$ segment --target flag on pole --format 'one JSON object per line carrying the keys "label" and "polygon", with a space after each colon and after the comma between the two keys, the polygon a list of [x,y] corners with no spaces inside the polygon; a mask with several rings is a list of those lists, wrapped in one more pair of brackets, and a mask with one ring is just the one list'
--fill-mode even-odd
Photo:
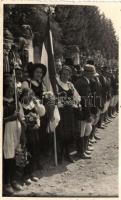
{"label": "flag on pole", "polygon": [[[54,59],[53,41],[52,37],[52,33],[50,28],[50,24],[49,15],[48,18],[46,30],[45,37],[42,46],[41,59],[41,63],[47,66],[47,72],[44,80],[48,91],[51,91],[55,96],[57,95],[56,78],[56,73]],[[57,127],[60,120],[60,116],[59,111],[57,106],[56,104],[54,111],[53,116],[54,114],[54,121],[52,122],[50,121],[49,129],[52,130],[53,130],[54,136],[54,148],[55,162],[56,167],[57,165],[57,156],[56,139],[56,135],[55,128]]]}
{"label": "flag on pole", "polygon": [[[53,42],[52,33],[50,28],[50,24],[49,15],[48,17],[46,29],[45,35],[42,46],[41,59],[41,63],[45,65],[47,68],[47,72],[45,77],[44,80],[47,90],[47,91],[51,91],[55,96],[57,95],[56,78],[56,72],[54,58]],[[55,118],[55,126],[57,126],[60,120],[60,117],[59,112],[57,106],[55,106],[54,116]]]}
{"label": "flag on pole", "polygon": [[[56,72],[54,58],[53,42],[52,33],[50,28],[50,24],[49,17],[48,18],[46,30],[45,36],[42,46],[41,59],[41,63],[45,65],[46,65],[47,69],[47,72],[45,77],[44,80],[47,90],[47,91],[51,91],[55,96],[57,95],[56,78]],[[57,126],[60,120],[60,117],[59,112],[57,106],[55,106],[54,116],[55,118],[55,127]]]}
{"label": "flag on pole", "polygon": [[46,30],[45,36],[42,47],[41,59],[41,63],[45,65],[46,65],[47,69],[47,72],[45,77],[45,81],[47,89],[53,91],[54,95],[58,94],[57,93],[56,82],[56,73],[54,59],[53,41],[52,37],[52,33],[50,27],[49,16],[48,18]]}

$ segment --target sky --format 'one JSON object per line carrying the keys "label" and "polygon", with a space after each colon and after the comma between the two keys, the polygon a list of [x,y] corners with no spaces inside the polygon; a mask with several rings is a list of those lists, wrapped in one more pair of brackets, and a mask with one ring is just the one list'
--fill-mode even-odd
{"label": "sky", "polygon": [[106,5],[103,4],[103,5],[98,6],[101,12],[103,12],[107,18],[111,19],[112,23],[113,21],[114,28],[116,32],[116,35],[119,36],[119,30],[121,27],[120,23],[121,21],[121,10],[120,12],[121,8],[121,7],[113,4],[114,5],[108,5],[110,4]]}

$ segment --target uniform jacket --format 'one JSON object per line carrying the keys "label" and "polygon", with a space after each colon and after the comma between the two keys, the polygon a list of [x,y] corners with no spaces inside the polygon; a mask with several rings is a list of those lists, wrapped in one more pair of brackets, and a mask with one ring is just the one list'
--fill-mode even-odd
{"label": "uniform jacket", "polygon": [[102,104],[102,93],[101,95],[102,91],[102,86],[100,82],[99,77],[95,77],[90,81],[91,93],[93,98],[92,99],[91,113],[94,114],[96,114],[98,111],[103,105]]}
{"label": "uniform jacket", "polygon": [[90,82],[85,76],[81,76],[79,80],[75,83],[75,88],[76,88],[78,92],[81,97],[82,113],[82,120],[89,120],[91,116],[91,114],[89,102],[89,96],[91,95],[91,91]]}

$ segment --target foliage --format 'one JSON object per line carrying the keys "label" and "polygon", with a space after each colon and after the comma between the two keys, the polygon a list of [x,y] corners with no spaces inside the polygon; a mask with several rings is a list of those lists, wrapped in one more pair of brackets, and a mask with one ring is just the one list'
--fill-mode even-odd
{"label": "foliage", "polygon": [[[55,13],[51,17],[51,27],[53,35],[54,40],[54,44],[55,56],[58,57],[62,55],[67,57],[67,53],[75,49],[75,47],[79,47],[81,54],[92,55],[99,51],[101,52],[103,58],[109,59],[118,58],[118,40],[115,34],[115,31],[112,24],[111,20],[107,19],[104,15],[100,13],[99,9],[95,6],[69,6],[71,5],[65,6],[58,5],[53,7],[55,8]],[[35,44],[41,44],[45,34],[45,30],[47,21],[47,13],[44,11],[48,9],[48,5],[4,5],[4,26],[8,28],[12,32],[15,37],[21,36],[21,24],[29,24],[31,27],[34,34],[34,40]]]}

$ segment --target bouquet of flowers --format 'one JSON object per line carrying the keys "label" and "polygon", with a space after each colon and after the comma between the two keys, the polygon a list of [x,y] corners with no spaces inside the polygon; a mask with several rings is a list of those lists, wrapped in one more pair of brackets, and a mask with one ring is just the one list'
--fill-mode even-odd
{"label": "bouquet of flowers", "polygon": [[53,117],[55,106],[55,97],[50,90],[49,92],[45,92],[43,95],[44,99],[43,97],[44,100],[47,112],[47,113],[48,114],[50,121]]}
{"label": "bouquet of flowers", "polygon": [[29,164],[31,156],[29,152],[28,153],[26,148],[27,147],[23,148],[21,146],[20,144],[16,150],[15,156],[16,162],[16,166],[23,168],[28,164]]}
{"label": "bouquet of flowers", "polygon": [[33,127],[37,124],[38,116],[36,113],[30,112],[28,112],[30,113],[26,115],[25,118],[27,125],[27,126],[32,127]]}

